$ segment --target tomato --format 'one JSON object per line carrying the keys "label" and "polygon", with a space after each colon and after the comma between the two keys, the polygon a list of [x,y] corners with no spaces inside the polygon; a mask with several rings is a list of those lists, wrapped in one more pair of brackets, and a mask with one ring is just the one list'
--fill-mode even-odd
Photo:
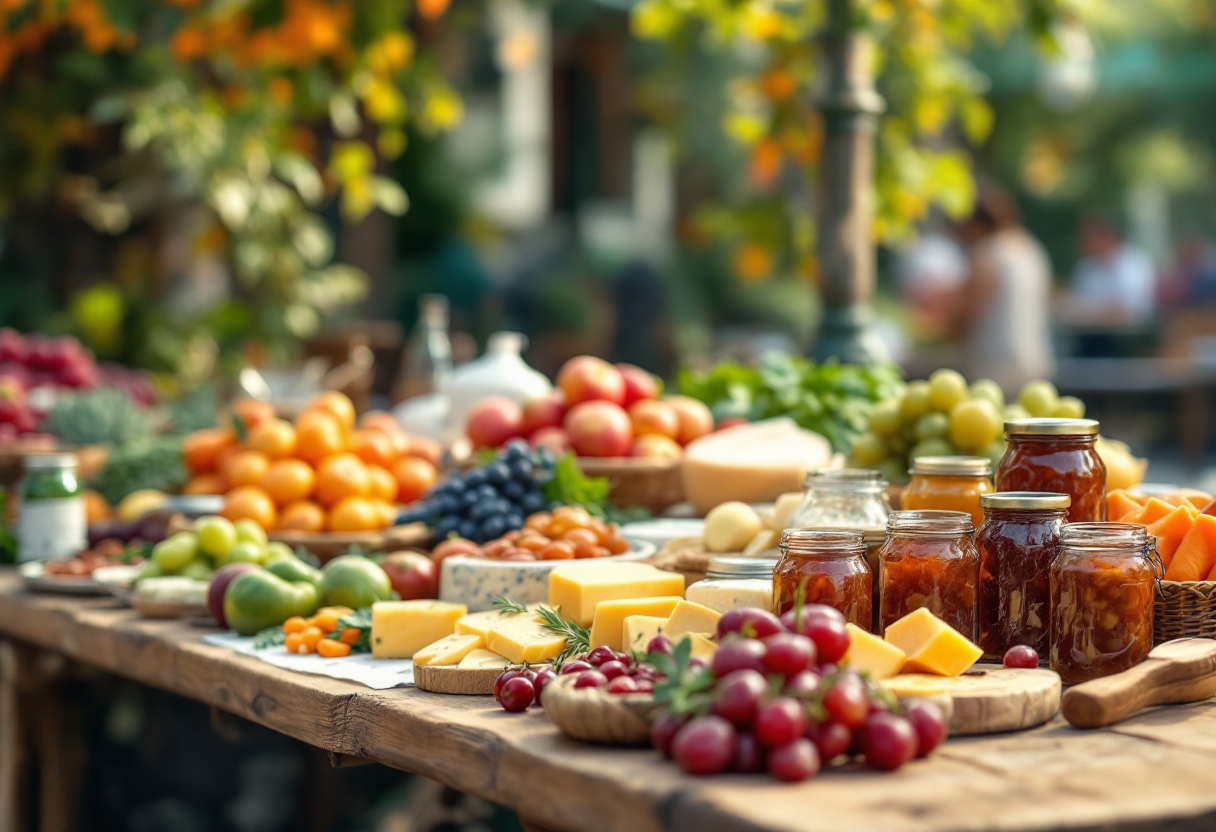
{"label": "tomato", "polygon": [[326,458],[318,467],[315,493],[317,502],[328,507],[348,497],[369,497],[371,490],[371,480],[366,466],[358,457],[350,453],[342,453]]}
{"label": "tomato", "polygon": [[316,483],[316,474],[310,466],[300,459],[278,459],[271,464],[259,482],[260,487],[267,492],[277,505],[281,506],[307,498],[312,494]]}

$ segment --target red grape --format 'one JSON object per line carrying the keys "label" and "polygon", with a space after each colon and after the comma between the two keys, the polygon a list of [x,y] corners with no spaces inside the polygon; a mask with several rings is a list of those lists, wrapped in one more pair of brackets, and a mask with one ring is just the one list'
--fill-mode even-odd
{"label": "red grape", "polygon": [[765,763],[765,753],[763,748],[755,735],[749,732],[737,732],[736,738],[735,753],[730,766],[730,770],[739,773],[755,773],[763,770]]}
{"label": "red grape", "polygon": [[499,698],[502,707],[509,712],[518,712],[526,710],[533,702],[535,698],[535,689],[532,682],[522,676],[518,676],[509,680],[502,686]]}
{"label": "red grape", "polygon": [[811,622],[817,620],[835,620],[842,624],[847,623],[844,615],[834,608],[826,605],[818,604],[808,604],[803,607],[800,628],[797,624],[795,612],[793,609],[787,611],[780,616],[780,622],[788,631],[806,636],[810,636],[808,630]]}
{"label": "red grape", "polygon": [[574,684],[574,688],[597,688],[606,686],[608,681],[604,674],[596,670],[588,670],[580,673],[576,679]]}
{"label": "red grape", "polygon": [[891,712],[891,706],[886,700],[879,698],[870,698],[868,701],[868,716],[878,713],[887,713]]}
{"label": "red grape", "polygon": [[911,723],[907,719],[888,713],[878,713],[868,719],[860,729],[861,751],[868,765],[881,770],[892,771],[897,769],[914,758],[917,752],[917,734]]}
{"label": "red grape", "polygon": [[822,762],[826,763],[849,750],[853,742],[853,732],[848,728],[840,723],[832,721],[821,723],[811,722],[805,735],[815,744]]}
{"label": "red grape", "polygon": [[651,725],[650,736],[652,744],[659,751],[666,756],[670,756],[670,750],[671,744],[677,732],[690,720],[686,715],[674,713],[669,711],[664,711],[658,715]]}
{"label": "red grape", "polygon": [[557,674],[550,668],[545,668],[538,671],[533,682],[536,694],[536,703],[543,708],[543,691],[548,684],[557,678]]}
{"label": "red grape", "polygon": [[1006,668],[1034,669],[1039,666],[1039,656],[1035,649],[1027,645],[1015,645],[1007,650],[1002,661]]}
{"label": "red grape", "polygon": [[830,718],[849,728],[859,727],[869,715],[869,703],[863,686],[858,677],[842,676],[837,678],[824,695],[823,704]]}
{"label": "red grape", "polygon": [[601,645],[592,649],[585,658],[588,663],[595,667],[600,667],[606,662],[614,660],[616,657],[614,651],[605,645]]}
{"label": "red grape", "polygon": [[850,638],[848,631],[843,623],[825,618],[818,618],[808,623],[806,635],[813,640],[817,649],[817,658],[822,663],[838,663],[846,653],[850,644]]}
{"label": "red grape", "polygon": [[792,677],[787,679],[783,689],[783,693],[790,696],[805,698],[810,696],[817,692],[821,681],[819,675],[813,671],[808,670],[799,673]]}
{"label": "red grape", "polygon": [[493,688],[495,699],[498,700],[502,689],[506,682],[523,675],[523,670],[513,668],[505,671],[496,679]]}
{"label": "red grape", "polygon": [[636,679],[636,677],[630,677],[635,679],[636,690],[640,693],[652,693],[654,689],[654,685],[653,682],[647,679]]}
{"label": "red grape", "polygon": [[766,652],[765,646],[761,641],[734,637],[726,640],[714,653],[711,662],[711,669],[716,677],[721,678],[735,670],[750,669],[762,674],[767,671],[764,659]]}
{"label": "red grape", "polygon": [[780,780],[788,782],[799,782],[815,776],[820,771],[820,759],[816,748],[808,739],[800,738],[785,745],[768,751],[767,768],[770,775]]}
{"label": "red grape", "polygon": [[914,700],[905,707],[905,716],[917,734],[917,757],[925,757],[943,742],[948,734],[948,726],[940,708],[931,701]]}
{"label": "red grape", "polygon": [[638,691],[638,684],[631,676],[620,675],[610,680],[607,685],[607,691],[612,694],[619,694],[634,693]]}
{"label": "red grape", "polygon": [[718,681],[715,691],[715,698],[711,706],[713,713],[739,726],[746,726],[752,721],[758,705],[768,691],[768,684],[764,676],[751,668],[733,671]]}
{"label": "red grape", "polygon": [[697,775],[715,774],[724,771],[734,757],[736,745],[736,731],[728,721],[718,716],[710,715],[696,718],[680,728],[671,744],[671,755],[687,773]]}
{"label": "red grape", "polygon": [[663,677],[661,673],[654,666],[644,663],[640,663],[632,671],[632,675],[639,680],[645,680],[654,681]]}
{"label": "red grape", "polygon": [[616,678],[627,674],[628,670],[627,666],[623,663],[617,660],[609,660],[599,666],[599,672],[603,674],[607,679],[612,680]]}
{"label": "red grape", "polygon": [[782,696],[774,699],[757,708],[753,722],[753,727],[757,737],[763,745],[769,748],[785,746],[804,735],[807,725],[806,709],[804,704],[794,699]]}
{"label": "red grape", "polygon": [[809,638],[791,633],[778,633],[763,639],[766,649],[764,663],[769,672],[780,674],[788,679],[816,665],[816,652],[815,643]]}
{"label": "red grape", "polygon": [[562,675],[574,674],[593,669],[593,666],[587,662],[582,660],[576,660],[563,664],[561,671]]}
{"label": "red grape", "polygon": [[702,670],[708,667],[708,663],[701,657],[693,656],[695,657],[690,658],[688,664],[689,669],[695,671]]}
{"label": "red grape", "polygon": [[785,630],[778,618],[768,611],[756,608],[737,608],[728,611],[722,615],[718,623],[718,637],[720,642],[728,633],[739,633],[750,638],[763,638]]}
{"label": "red grape", "polygon": [[671,656],[674,650],[674,645],[670,638],[664,634],[660,633],[652,638],[647,646],[647,654],[654,652],[660,653],[664,655]]}

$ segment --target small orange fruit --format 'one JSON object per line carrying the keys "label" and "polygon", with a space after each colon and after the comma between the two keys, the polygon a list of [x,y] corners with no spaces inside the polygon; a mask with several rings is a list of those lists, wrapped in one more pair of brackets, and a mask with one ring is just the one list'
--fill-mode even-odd
{"label": "small orange fruit", "polygon": [[261,451],[245,449],[235,452],[224,461],[220,471],[230,486],[258,485],[270,466],[270,459]]}
{"label": "small orange fruit", "polygon": [[369,410],[358,419],[358,427],[362,429],[369,429],[380,430],[385,432],[402,431],[401,425],[391,413],[381,410]]}
{"label": "small orange fruit", "polygon": [[399,487],[396,479],[389,470],[378,465],[367,465],[370,483],[369,497],[391,503],[396,501]]}
{"label": "small orange fruit", "polygon": [[371,488],[371,482],[367,468],[359,458],[350,453],[341,453],[329,457],[322,461],[317,470],[316,499],[323,505],[329,506],[347,497],[367,497]]}
{"label": "small orange fruit", "polygon": [[216,466],[220,453],[235,444],[235,435],[230,431],[215,429],[205,429],[190,434],[183,440],[183,459],[188,470],[193,474],[197,474],[213,470]]}
{"label": "small orange fruit", "polygon": [[301,414],[295,425],[297,439],[296,456],[315,466],[327,457],[343,452],[346,448],[346,436],[338,420],[328,412],[314,410]]}
{"label": "small orange fruit", "polygon": [[268,469],[260,480],[259,484],[279,506],[307,498],[312,494],[316,481],[316,474],[310,466],[302,460],[292,458],[277,460],[271,463]]}
{"label": "small orange fruit", "polygon": [[[98,492],[90,489],[84,491],[83,495],[85,504],[87,521],[91,523],[98,521],[110,519],[113,515],[111,507],[104,497]],[[394,480],[394,495],[396,486]]]}
{"label": "small orange fruit", "polygon": [[309,500],[297,500],[283,507],[278,516],[277,528],[281,530],[291,530],[312,533],[319,532],[324,529],[326,517],[324,509],[316,503]]}
{"label": "small orange fruit", "polygon": [[371,531],[384,527],[383,518],[372,501],[360,496],[349,496],[336,503],[329,512],[327,527],[331,532],[342,532]]}
{"label": "small orange fruit", "polygon": [[228,484],[224,477],[217,473],[204,473],[193,476],[182,488],[182,495],[223,495],[228,489]]}
{"label": "small orange fruit", "polygon": [[397,498],[400,503],[409,503],[416,500],[437,483],[438,475],[436,469],[430,462],[417,457],[407,456],[397,461],[391,470],[397,480],[399,489]]}
{"label": "small orange fruit", "polygon": [[275,418],[261,423],[249,431],[246,444],[251,448],[260,451],[272,460],[290,457],[295,451],[297,442],[295,428],[285,420]]}
{"label": "small orange fruit", "polygon": [[382,522],[380,527],[385,528],[394,524],[398,515],[398,509],[392,502],[381,500],[373,500],[373,503],[379,515]]}
{"label": "small orange fruit", "polygon": [[354,405],[348,397],[338,391],[325,391],[314,398],[307,406],[306,411],[320,410],[328,412],[336,418],[344,429],[348,431],[354,428],[356,415]]}
{"label": "small orange fruit", "polygon": [[260,424],[275,418],[275,412],[273,406],[266,402],[250,399],[240,399],[233,402],[231,408],[234,416],[240,418],[246,430],[251,430]]}
{"label": "small orange fruit", "polygon": [[236,487],[227,493],[221,515],[234,522],[241,519],[252,519],[265,529],[273,529],[276,521],[276,510],[273,502],[268,494],[260,488],[250,485]]}
{"label": "small orange fruit", "polygon": [[421,436],[415,436],[407,439],[408,445],[407,454],[426,460],[433,466],[437,468],[442,464],[443,450],[439,442],[429,437]]}
{"label": "small orange fruit", "polygon": [[376,465],[385,468],[389,468],[401,454],[388,434],[380,430],[374,429],[361,429],[354,431],[351,437],[350,450],[368,465]]}

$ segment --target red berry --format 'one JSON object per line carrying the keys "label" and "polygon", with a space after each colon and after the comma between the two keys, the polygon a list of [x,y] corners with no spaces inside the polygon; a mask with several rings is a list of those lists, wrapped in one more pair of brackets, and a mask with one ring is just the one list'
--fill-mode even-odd
{"label": "red berry", "polygon": [[848,728],[840,723],[832,721],[821,723],[810,723],[805,736],[815,744],[822,762],[826,763],[849,750],[853,742],[853,732]]}
{"label": "red berry", "polygon": [[563,664],[561,671],[562,675],[574,674],[593,669],[593,666],[587,662],[582,660],[576,660]]}
{"label": "red berry", "polygon": [[665,677],[653,666],[642,662],[632,669],[631,673],[637,680],[644,680],[655,681]]}
{"label": "red berry", "polygon": [[537,705],[543,707],[543,691],[551,681],[557,678],[557,674],[551,668],[545,668],[538,671],[533,682],[536,694],[536,701]]}
{"label": "red berry", "polygon": [[768,611],[756,608],[737,608],[728,611],[722,615],[718,623],[718,635],[720,643],[728,633],[739,633],[749,638],[763,638],[785,630],[778,618]]}
{"label": "red berry", "polygon": [[647,646],[647,654],[654,652],[660,653],[664,655],[671,656],[674,650],[674,645],[670,638],[664,634],[660,633],[652,638]]}
{"label": "red berry", "polygon": [[749,732],[737,732],[736,739],[735,753],[730,766],[731,771],[739,773],[754,773],[762,771],[765,765],[765,753],[764,749],[755,735]]}
{"label": "red berry", "polygon": [[733,671],[718,681],[714,693],[715,698],[710,707],[713,713],[739,726],[745,726],[750,724],[756,712],[757,707],[768,690],[768,683],[762,674],[750,668]]}
{"label": "red berry", "polygon": [[671,756],[688,774],[707,775],[719,773],[726,769],[735,754],[736,734],[734,727],[723,718],[713,715],[696,718],[680,728],[671,744]]}
{"label": "red berry", "polygon": [[778,633],[763,639],[766,649],[764,663],[769,672],[780,674],[788,679],[816,665],[816,644],[807,637],[790,633]]}
{"label": "red berry", "polygon": [[804,704],[794,699],[782,696],[772,700],[757,708],[753,723],[753,728],[759,741],[768,748],[775,748],[787,745],[803,736],[807,726],[806,708]]}
{"label": "red berry", "polygon": [[634,693],[638,691],[638,684],[631,676],[621,675],[610,680],[607,685],[607,691],[612,694],[619,694]]}
{"label": "red berry", "polygon": [[605,645],[601,645],[591,650],[584,659],[594,667],[600,667],[606,662],[614,660],[616,656],[613,650]]}
{"label": "red berry", "polygon": [[868,765],[881,770],[892,771],[897,769],[914,758],[917,752],[917,734],[912,725],[907,719],[888,713],[878,713],[868,719],[860,729],[861,751]]}
{"label": "red berry", "polygon": [[783,694],[800,698],[807,698],[818,691],[821,679],[818,674],[813,671],[808,670],[799,673],[787,680],[783,688]]}
{"label": "red berry", "polygon": [[1006,668],[1034,669],[1039,666],[1039,655],[1033,648],[1027,645],[1015,645],[1007,650],[1002,661]]}
{"label": "red berry", "polygon": [[535,698],[535,689],[532,682],[522,676],[518,676],[507,681],[502,687],[499,700],[503,708],[510,712],[518,712],[526,710],[533,702]]}
{"label": "red berry", "polygon": [[834,608],[826,605],[818,604],[808,604],[803,607],[801,621],[801,625],[799,626],[793,609],[787,611],[781,615],[780,620],[783,626],[789,631],[809,637],[808,629],[812,621],[821,620],[834,620],[842,624],[847,623],[844,615]]}
{"label": "red berry", "polygon": [[765,660],[766,649],[764,644],[757,640],[736,637],[728,639],[714,652],[711,662],[711,668],[714,675],[720,678],[736,670],[750,669],[762,674],[767,671]]}
{"label": "red berry", "polygon": [[858,677],[842,676],[837,678],[824,695],[823,704],[830,718],[848,728],[855,728],[864,723],[869,715],[869,702],[864,688]]}
{"label": "red berry", "polygon": [[940,708],[931,701],[914,700],[905,707],[905,717],[911,724],[917,735],[917,757],[924,757],[929,754],[945,740],[948,734],[948,725]]}
{"label": "red berry", "polygon": [[658,715],[651,725],[650,736],[652,744],[659,751],[666,756],[670,756],[670,750],[671,744],[676,734],[689,720],[688,716],[667,711],[664,711]]}
{"label": "red berry", "polygon": [[806,635],[813,640],[817,649],[817,658],[820,663],[838,663],[846,653],[850,644],[850,638],[845,625],[841,622],[821,617],[810,622],[807,626]]}
{"label": "red berry", "polygon": [[503,686],[510,680],[522,676],[524,672],[520,669],[509,669],[500,674],[495,681],[493,690],[496,701],[498,700]]}
{"label": "red berry", "polygon": [[610,681],[618,677],[626,675],[628,671],[627,665],[614,659],[603,663],[599,667],[599,671]]}
{"label": "red berry", "polygon": [[652,681],[646,679],[638,680],[635,679],[636,690],[640,693],[652,693],[654,689],[654,685]]}
{"label": "red berry", "polygon": [[604,674],[596,670],[588,670],[580,673],[575,680],[574,687],[578,689],[585,688],[597,688],[607,686],[608,680]]}
{"label": "red berry", "polygon": [[785,745],[768,751],[767,768],[770,775],[785,782],[800,782],[817,775],[820,769],[820,759],[816,748],[808,739],[800,738]]}

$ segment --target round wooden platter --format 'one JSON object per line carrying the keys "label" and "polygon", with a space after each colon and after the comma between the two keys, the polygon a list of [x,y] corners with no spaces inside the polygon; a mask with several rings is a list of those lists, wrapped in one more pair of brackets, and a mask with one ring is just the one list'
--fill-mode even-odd
{"label": "round wooden platter", "polygon": [[1010,669],[994,664],[982,664],[975,666],[963,676],[952,678],[913,674],[897,677],[884,685],[910,680],[923,683],[927,698],[950,700],[950,736],[988,734],[1022,730],[1046,723],[1059,712],[1062,692],[1061,680],[1055,672],[1045,669]]}
{"label": "round wooden platter", "polygon": [[[414,665],[414,682],[418,689],[434,693],[461,695],[493,695],[495,681],[508,668],[504,667],[470,668],[460,668],[455,666]],[[550,665],[534,665],[533,670]]]}

